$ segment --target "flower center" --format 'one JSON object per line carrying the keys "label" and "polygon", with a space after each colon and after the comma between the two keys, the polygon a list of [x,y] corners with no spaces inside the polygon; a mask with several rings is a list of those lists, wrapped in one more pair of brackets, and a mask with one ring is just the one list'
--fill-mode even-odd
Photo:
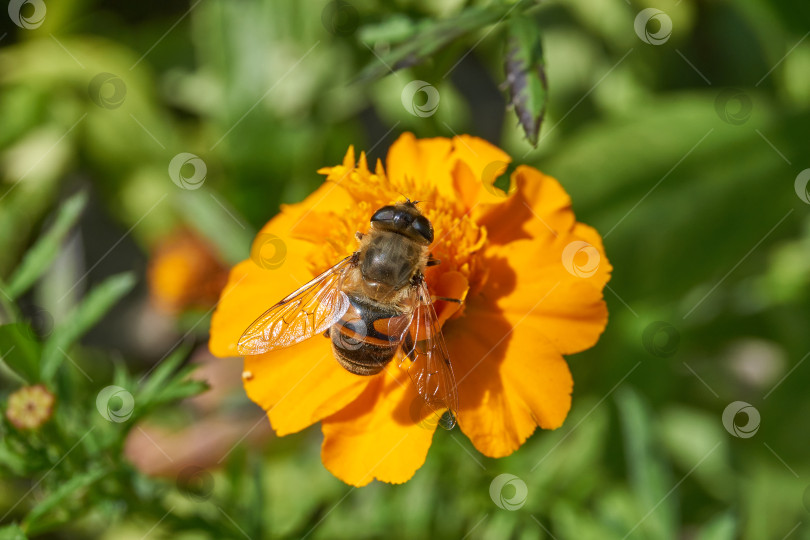
{"label": "flower center", "polygon": [[460,202],[441,195],[432,182],[418,182],[411,178],[396,181],[388,178],[379,162],[374,173],[368,169],[363,153],[356,167],[342,165],[320,171],[328,173],[328,180],[337,183],[336,189],[345,189],[355,201],[353,205],[339,212],[321,212],[319,222],[329,223],[329,227],[318,240],[325,247],[311,252],[309,262],[314,275],[324,271],[336,262],[357,249],[356,232],[368,233],[371,216],[379,208],[409,199],[420,202],[417,206],[434,227],[434,240],[429,249],[434,258],[440,260],[440,264],[426,269],[426,278],[432,294],[442,295],[438,288],[443,275],[449,272],[458,272],[466,279],[469,291],[474,294],[480,289],[487,277],[481,258],[487,239],[486,228],[475,223],[467,214]]}

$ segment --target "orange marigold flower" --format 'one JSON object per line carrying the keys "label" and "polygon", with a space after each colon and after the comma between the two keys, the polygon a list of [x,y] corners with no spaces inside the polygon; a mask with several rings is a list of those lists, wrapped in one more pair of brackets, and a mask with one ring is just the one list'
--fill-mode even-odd
{"label": "orange marigold flower", "polygon": [[197,234],[187,229],[180,229],[163,239],[153,251],[148,268],[148,283],[153,303],[161,310],[170,314],[176,314],[188,309],[208,309],[214,306],[227,280],[227,270],[212,247]]}
{"label": "orange marigold flower", "polygon": [[51,417],[55,398],[43,385],[34,385],[21,388],[9,396],[8,406],[6,412],[6,416],[11,423],[19,429],[35,429],[41,426]]}
{"label": "orange marigold flower", "polygon": [[[210,347],[215,356],[236,356],[238,337],[265,309],[357,249],[355,231],[367,232],[373,211],[407,198],[423,201],[420,208],[436,230],[430,253],[442,263],[425,271],[428,288],[435,297],[464,299],[463,305],[440,300],[435,303],[457,380],[459,400],[458,425],[480,452],[491,457],[507,456],[521,446],[538,426],[545,429],[559,428],[569,411],[573,381],[563,356],[594,346],[608,319],[602,293],[611,269],[597,231],[575,220],[569,197],[557,181],[528,166],[518,166],[510,176],[511,186],[506,193],[492,186],[497,172],[503,172],[511,159],[503,151],[480,139],[468,136],[419,140],[406,133],[389,150],[385,168],[379,161],[372,171],[363,153],[356,162],[352,147],[341,165],[320,170],[328,181],[300,204],[288,205],[262,229],[252,249],[257,254],[270,241],[287,248],[284,264],[269,265],[256,256],[235,266],[212,320]],[[288,348],[245,358],[244,384],[249,397],[265,409],[278,436],[296,432],[320,420],[324,436],[321,460],[332,473],[349,484],[362,486],[374,479],[397,484],[409,480],[426,459],[436,425],[424,422],[416,390],[394,360],[379,374],[365,378],[345,371],[332,356],[330,341],[316,337]]]}

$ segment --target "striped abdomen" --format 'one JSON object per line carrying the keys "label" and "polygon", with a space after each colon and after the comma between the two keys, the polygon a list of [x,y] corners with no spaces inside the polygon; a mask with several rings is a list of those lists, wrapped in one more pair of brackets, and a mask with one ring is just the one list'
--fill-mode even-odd
{"label": "striped abdomen", "polygon": [[330,328],[329,335],[332,341],[334,355],[343,368],[356,375],[373,375],[380,372],[396,353],[409,320],[408,316],[400,311],[354,295],[349,294],[350,306],[345,315]]}

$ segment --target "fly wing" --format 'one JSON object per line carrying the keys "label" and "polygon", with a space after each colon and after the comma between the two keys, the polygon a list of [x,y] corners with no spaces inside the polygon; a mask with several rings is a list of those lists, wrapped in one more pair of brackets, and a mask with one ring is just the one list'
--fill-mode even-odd
{"label": "fly wing", "polygon": [[238,341],[237,350],[240,355],[255,355],[290,346],[324,332],[345,314],[349,306],[348,298],[341,288],[346,271],[353,267],[351,256],[344,259],[276,304],[259,317],[247,328]]}
{"label": "fly wing", "polygon": [[418,393],[439,418],[446,410],[453,414],[450,422],[442,422],[443,427],[450,429],[455,425],[455,417],[458,411],[458,396],[455,378],[446,345],[430,295],[424,281],[414,288],[411,299],[414,311],[410,326],[403,337],[400,367],[407,371]]}

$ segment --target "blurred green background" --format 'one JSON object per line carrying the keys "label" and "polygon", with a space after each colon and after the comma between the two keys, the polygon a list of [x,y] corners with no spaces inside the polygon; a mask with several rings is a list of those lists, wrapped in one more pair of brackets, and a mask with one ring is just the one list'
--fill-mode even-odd
{"label": "blurred green background", "polygon": [[[496,2],[219,0],[116,2],[97,0],[60,0],[9,4],[9,16],[0,13],[0,276],[11,281],[38,238],[53,230],[71,195],[88,198],[77,225],[56,232],[47,271],[2,304],[43,335],[68,340],[71,362],[54,369],[58,434],[43,433],[39,441],[17,441],[5,421],[0,461],[0,538],[19,538],[15,523],[33,523],[27,533],[48,538],[294,538],[367,538],[748,539],[810,538],[810,402],[807,398],[810,345],[810,196],[802,173],[810,164],[810,4],[785,0],[548,1],[521,11],[541,28],[549,88],[548,109],[536,150],[527,141],[501,90],[505,37],[500,17],[512,4]],[[558,178],[571,195],[577,218],[601,231],[614,272],[606,294],[611,321],[596,347],[569,359],[575,382],[573,409],[562,429],[537,433],[514,455],[497,461],[481,456],[459,431],[437,433],[426,463],[404,486],[374,484],[356,491],[334,478],[319,464],[320,428],[278,440],[255,427],[261,419],[236,382],[217,392],[214,405],[171,402],[201,389],[183,385],[161,397],[147,387],[161,421],[144,415],[128,435],[175,433],[175,447],[202,446],[202,457],[179,458],[156,471],[122,457],[125,431],[106,421],[95,433],[114,442],[80,446],[83,458],[59,460],[87,429],[85,414],[97,417],[93,395],[109,384],[137,386],[153,370],[179,343],[214,382],[218,363],[239,362],[204,358],[209,306],[186,301],[160,311],[149,298],[147,271],[178,230],[210,246],[211,274],[246,257],[253,234],[285,203],[301,200],[322,181],[315,169],[340,162],[350,143],[380,159],[403,130],[424,137],[467,133],[486,138],[514,157]],[[385,65],[401,47],[420,42],[430,29],[473,13],[490,14],[422,59],[418,53],[393,75]],[[249,420],[204,464],[207,440],[181,438],[190,423],[211,426],[224,414]],[[441,95],[436,113],[422,118],[404,109],[401,91],[413,79],[431,83]],[[204,185],[184,190],[172,183],[168,164],[183,151],[198,156],[205,166]],[[81,341],[68,330],[88,293],[101,307]],[[0,369],[0,410],[22,382],[6,365]],[[741,413],[724,427],[723,411],[738,400],[755,408]],[[491,495],[491,481],[505,472],[518,478]],[[95,466],[115,471],[105,480],[86,475]],[[133,272],[133,283],[109,282],[119,272]],[[636,19],[644,8],[656,8],[646,25]],[[758,422],[753,436],[738,427]],[[82,478],[52,498],[72,478]]]}

